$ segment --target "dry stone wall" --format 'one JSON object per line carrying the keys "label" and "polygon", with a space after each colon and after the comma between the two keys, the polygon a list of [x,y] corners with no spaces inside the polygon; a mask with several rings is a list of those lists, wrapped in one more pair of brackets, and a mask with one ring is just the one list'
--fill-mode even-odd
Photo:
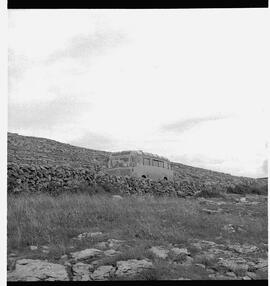
{"label": "dry stone wall", "polygon": [[128,177],[121,177],[109,175],[102,172],[96,172],[90,169],[82,168],[74,168],[67,166],[48,166],[8,163],[8,193],[35,192],[42,192],[59,194],[65,191],[70,191],[75,192],[79,190],[94,191],[102,190],[108,192],[130,194],[148,194],[181,196],[192,195],[200,191],[204,187],[194,183],[188,184],[184,182],[175,183],[163,180],[161,181],[154,181],[150,179],[143,179]]}

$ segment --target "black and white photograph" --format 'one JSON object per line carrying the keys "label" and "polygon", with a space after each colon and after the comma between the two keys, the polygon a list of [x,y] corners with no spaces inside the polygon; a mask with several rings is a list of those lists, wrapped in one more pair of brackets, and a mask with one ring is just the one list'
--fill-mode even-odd
{"label": "black and white photograph", "polygon": [[268,129],[267,120],[269,109],[267,102],[269,75],[269,9],[91,9],[8,9],[8,83],[7,108],[7,177],[6,218],[7,222],[6,249],[6,282],[20,281],[67,281],[138,281],[213,280],[268,280]]}

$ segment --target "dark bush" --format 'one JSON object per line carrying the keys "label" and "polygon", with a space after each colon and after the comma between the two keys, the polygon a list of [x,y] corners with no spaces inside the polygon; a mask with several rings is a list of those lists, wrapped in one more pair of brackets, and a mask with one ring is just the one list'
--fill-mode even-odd
{"label": "dark bush", "polygon": [[195,197],[212,198],[216,197],[220,198],[224,198],[225,196],[225,195],[221,190],[214,188],[209,189],[211,188],[207,189],[204,189],[195,195]]}
{"label": "dark bush", "polygon": [[238,185],[233,188],[231,187],[227,188],[227,192],[229,193],[238,194],[250,194],[267,195],[268,193],[268,188],[267,184],[254,185],[256,184],[248,186],[246,185]]}

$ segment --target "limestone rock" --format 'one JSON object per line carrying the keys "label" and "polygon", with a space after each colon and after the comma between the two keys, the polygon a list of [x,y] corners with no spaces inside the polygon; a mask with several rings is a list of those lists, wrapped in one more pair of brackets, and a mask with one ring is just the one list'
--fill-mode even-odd
{"label": "limestone rock", "polygon": [[133,277],[142,272],[143,271],[148,270],[153,268],[153,263],[145,259],[141,260],[131,259],[132,260],[122,261],[118,261],[117,264],[117,269],[115,273],[115,276],[120,278],[123,277]]}
{"label": "limestone rock", "polygon": [[247,276],[251,278],[252,279],[256,279],[256,274],[253,272],[247,272],[246,275]]}
{"label": "limestone rock", "polygon": [[174,253],[172,254],[179,255],[188,255],[191,253],[186,249],[188,248],[173,248],[170,250]]}
{"label": "limestone rock", "polygon": [[165,247],[159,246],[154,246],[150,248],[149,251],[153,253],[156,257],[163,259],[166,259],[168,256],[169,250],[164,248]]}
{"label": "limestone rock", "polygon": [[193,263],[194,259],[193,258],[189,256],[185,256],[184,260],[180,263],[181,265],[185,266],[189,266]]}
{"label": "limestone rock", "polygon": [[246,280],[252,280],[249,276],[245,276],[241,279]]}
{"label": "limestone rock", "polygon": [[87,281],[91,280],[90,273],[91,270],[93,270],[93,267],[91,265],[87,264],[86,264],[80,262],[78,263],[77,263],[72,266],[73,280],[74,281]]}
{"label": "limestone rock", "polygon": [[104,253],[100,250],[92,248],[93,249],[87,249],[80,251],[71,253],[72,258],[76,260],[84,260],[94,258],[103,254]]}
{"label": "limestone rock", "polygon": [[17,258],[12,256],[9,256],[7,259],[7,270],[13,270],[15,267]]}
{"label": "limestone rock", "polygon": [[10,281],[65,281],[69,280],[67,272],[63,265],[51,263],[46,261],[38,260],[26,259],[17,260],[15,270],[9,273],[8,272],[7,280]]}
{"label": "limestone rock", "polygon": [[72,239],[75,239],[80,240],[88,238],[92,238],[99,237],[103,235],[102,232],[86,232],[81,234],[80,234],[76,237]]}
{"label": "limestone rock", "polygon": [[267,259],[259,258],[258,259],[258,260],[255,266],[256,269],[264,270],[267,271],[268,265],[268,261]]}
{"label": "limestone rock", "polygon": [[112,256],[122,253],[113,249],[109,249],[109,250],[104,251],[104,255],[108,256]]}
{"label": "limestone rock", "polygon": [[226,269],[235,272],[241,271],[246,272],[248,269],[249,268],[247,262],[243,259],[239,258],[237,259],[233,258],[229,259],[219,258],[218,265],[225,268]]}
{"label": "limestone rock", "polygon": [[107,248],[108,248],[107,242],[100,242],[96,244],[95,247],[99,248],[103,250]]}
{"label": "limestone rock", "polygon": [[101,266],[96,269],[91,275],[92,280],[107,280],[114,274],[115,270],[115,268],[114,267],[110,265],[105,265],[107,266]]}
{"label": "limestone rock", "polygon": [[110,239],[108,241],[108,247],[115,249],[117,249],[125,242],[124,240]]}
{"label": "limestone rock", "polygon": [[65,254],[61,256],[60,259],[60,260],[64,262],[68,260],[68,256],[69,255]]}
{"label": "limestone rock", "polygon": [[227,224],[229,225],[225,225],[223,228],[224,230],[230,233],[234,233],[235,231],[235,229],[233,225],[231,224]]}
{"label": "limestone rock", "polygon": [[237,277],[235,273],[230,271],[226,272],[226,275],[230,277],[235,278]]}
{"label": "limestone rock", "polygon": [[241,246],[240,244],[232,244],[234,245],[229,245],[228,248],[230,250],[234,250],[235,252],[246,254],[255,252],[259,250],[258,247],[257,247],[253,245],[245,244]]}

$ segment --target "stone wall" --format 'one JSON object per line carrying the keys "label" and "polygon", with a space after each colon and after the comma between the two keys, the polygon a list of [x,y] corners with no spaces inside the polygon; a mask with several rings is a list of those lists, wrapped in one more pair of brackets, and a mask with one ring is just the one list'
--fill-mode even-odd
{"label": "stone wall", "polygon": [[94,190],[99,188],[105,191],[117,193],[136,194],[143,194],[147,193],[151,194],[174,195],[180,196],[193,195],[203,189],[206,186],[193,182],[180,182],[176,183],[164,180],[158,181],[154,181],[150,179],[144,179],[128,177],[121,177],[105,174],[101,172],[96,172],[90,169],[82,168],[73,168],[69,166],[49,166],[9,163],[8,166],[8,193],[35,192],[40,192],[53,193],[57,194],[66,191],[74,191],[86,189],[90,186],[89,191]]}

